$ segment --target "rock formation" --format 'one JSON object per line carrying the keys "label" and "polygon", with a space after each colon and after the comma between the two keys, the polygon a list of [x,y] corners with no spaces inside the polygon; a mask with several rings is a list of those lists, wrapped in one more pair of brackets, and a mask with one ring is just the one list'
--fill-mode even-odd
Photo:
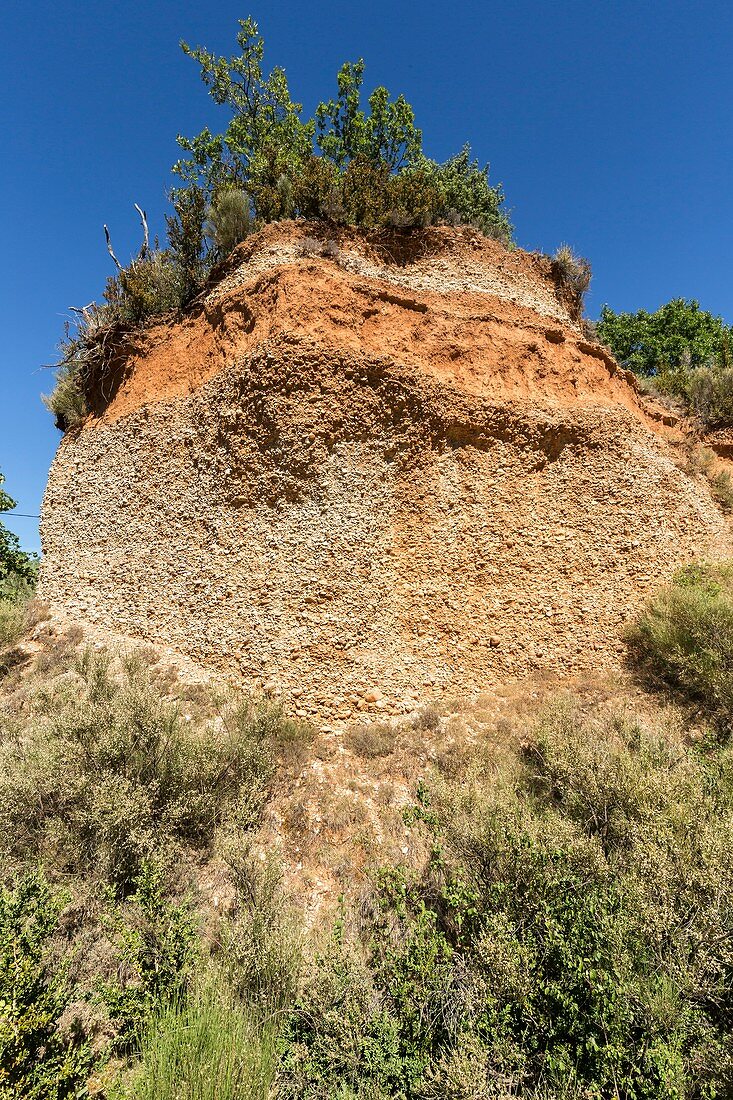
{"label": "rock formation", "polygon": [[345,718],[364,708],[387,711],[410,708],[415,699],[469,693],[536,669],[564,672],[592,669],[616,660],[620,629],[647,594],[690,558],[726,550],[728,529],[704,486],[682,473],[658,425],[642,407],[631,379],[576,324],[545,258],[507,250],[465,228],[426,231],[407,238],[401,256],[344,230],[335,245],[309,239],[313,227],[281,222],[239,245],[217,284],[182,317],[164,319],[130,337],[115,386],[84,425],[65,434],[54,462],[43,507],[41,595],[56,609],[109,630],[172,647],[208,667],[280,692],[300,710]]}

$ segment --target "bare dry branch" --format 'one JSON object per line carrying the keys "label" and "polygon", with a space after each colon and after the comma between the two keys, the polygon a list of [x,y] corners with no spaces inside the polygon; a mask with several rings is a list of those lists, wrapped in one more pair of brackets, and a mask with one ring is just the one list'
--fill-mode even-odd
{"label": "bare dry branch", "polygon": [[145,212],[136,202],[134,205],[140,217],[143,229],[144,239],[138,256],[138,260],[144,260],[149,250],[149,231]]}
{"label": "bare dry branch", "polygon": [[122,266],[114,253],[108,228],[106,224],[103,226],[107,245],[107,249],[118,270],[123,271]]}

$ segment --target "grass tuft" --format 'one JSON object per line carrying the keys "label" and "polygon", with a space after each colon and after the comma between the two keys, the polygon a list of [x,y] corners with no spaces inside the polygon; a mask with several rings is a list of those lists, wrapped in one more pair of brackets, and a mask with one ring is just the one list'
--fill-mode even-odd
{"label": "grass tuft", "polygon": [[123,1094],[126,1100],[267,1100],[276,1065],[275,1032],[271,1025],[263,1025],[253,1010],[246,1007],[231,994],[225,979],[220,973],[213,972],[205,976],[186,1002],[175,1002],[152,1021],[143,1038],[141,1048],[141,1063],[132,1086]]}

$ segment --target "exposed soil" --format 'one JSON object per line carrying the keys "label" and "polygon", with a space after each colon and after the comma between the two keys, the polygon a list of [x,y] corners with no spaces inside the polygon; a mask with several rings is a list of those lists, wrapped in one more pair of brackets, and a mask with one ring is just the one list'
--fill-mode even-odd
{"label": "exposed soil", "polygon": [[103,416],[114,420],[152,401],[170,399],[194,391],[226,365],[280,335],[333,349],[380,357],[421,370],[475,395],[553,403],[586,401],[624,405],[641,415],[632,376],[619,369],[604,348],[585,339],[558,298],[547,259],[505,249],[499,244],[462,231],[436,230],[429,254],[403,266],[385,264],[357,237],[344,241],[337,258],[304,254],[301,227],[276,225],[235,251],[236,265],[186,316],[152,325],[130,338],[125,378]]}

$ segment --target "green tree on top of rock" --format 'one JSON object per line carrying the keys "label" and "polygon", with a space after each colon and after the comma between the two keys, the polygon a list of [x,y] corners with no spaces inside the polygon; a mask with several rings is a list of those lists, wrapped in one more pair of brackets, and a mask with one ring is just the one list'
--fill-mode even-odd
{"label": "green tree on top of rock", "polygon": [[510,244],[512,229],[505,210],[502,189],[489,184],[488,169],[471,160],[469,147],[442,165],[423,154],[421,130],[416,126],[414,111],[403,95],[393,99],[385,86],[376,87],[368,97],[366,110],[362,104],[364,61],[346,62],[337,73],[337,96],[319,104],[312,119],[302,118],[302,105],[292,100],[285,71],[276,66],[267,77],[263,69],[264,41],[254,20],[240,20],[237,42],[241,52],[228,58],[182,43],[183,51],[199,64],[201,77],[215,103],[228,109],[231,117],[223,133],[213,134],[208,127],[192,138],[179,135],[178,142],[185,155],[172,168],[184,185],[172,192],[174,207],[183,202],[182,191],[197,188],[214,208],[220,190],[234,187],[245,193],[252,207],[252,225],[292,217],[318,218],[370,228],[386,226],[405,228],[442,222],[471,224],[483,232]]}
{"label": "green tree on top of rock", "polygon": [[443,164],[426,157],[412,107],[401,94],[394,99],[384,86],[376,87],[363,103],[364,60],[344,63],[337,74],[336,97],[320,102],[312,118],[304,118],[302,104],[293,100],[284,68],[276,66],[267,74],[264,67],[265,44],[254,19],[240,20],[237,36],[238,52],[228,57],[182,42],[182,50],[198,64],[201,78],[215,104],[229,115],[224,129],[218,133],[207,127],[194,136],[177,135],[182,155],[172,169],[176,181],[169,194],[173,212],[166,216],[168,245],[149,247],[145,212],[138,206],[145,235],[139,256],[124,267],[115,256],[109,236],[106,243],[118,270],[107,282],[103,301],[79,310],[62,343],[55,389],[46,401],[63,431],[81,421],[89,410],[89,397],[109,368],[109,351],[126,332],[152,317],[186,306],[204,288],[215,266],[254,230],[273,221],[296,218],[379,231],[408,231],[438,224],[469,225],[511,247],[512,233],[501,187],[489,184],[489,169],[472,158],[468,145]]}
{"label": "green tree on top of rock", "polygon": [[212,135],[208,128],[193,138],[178,137],[179,146],[190,156],[177,162],[173,170],[186,182],[194,181],[210,193],[225,183],[250,188],[254,194],[283,175],[291,176],[311,154],[315,123],[301,120],[302,105],[291,100],[286,73],[278,66],[265,78],[263,71],[264,41],[255,22],[249,18],[240,22],[237,40],[241,53],[228,58],[218,57],[202,47],[193,48],[183,41],[182,50],[200,64],[202,79],[215,103],[229,109],[232,118],[223,134]]}

